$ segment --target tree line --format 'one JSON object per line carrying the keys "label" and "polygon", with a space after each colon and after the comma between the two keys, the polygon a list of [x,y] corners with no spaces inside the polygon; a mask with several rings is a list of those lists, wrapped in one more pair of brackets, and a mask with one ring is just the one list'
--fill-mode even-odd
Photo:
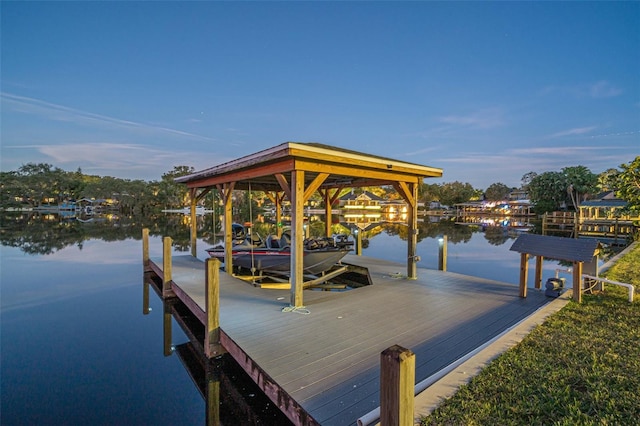
{"label": "tree line", "polygon": [[[182,208],[189,205],[189,197],[186,185],[176,183],[173,179],[195,172],[194,168],[189,166],[177,166],[162,175],[159,181],[134,180],[83,174],[80,168],[72,173],[45,163],[29,163],[14,171],[0,172],[0,207],[5,208],[36,207],[45,204],[59,204],[67,201],[85,198],[109,201],[122,212],[140,213],[162,209]],[[573,208],[588,197],[603,191],[614,191],[618,197],[626,201],[630,210],[640,211],[640,155],[628,164],[622,164],[619,169],[609,169],[599,174],[594,174],[585,166],[566,167],[558,171],[550,171],[541,173],[529,172],[522,177],[520,188],[513,188],[499,182],[492,184],[484,190],[474,188],[470,183],[454,182],[435,184],[423,183],[419,189],[419,199],[428,206],[432,201],[449,206],[475,200],[505,201],[513,190],[526,191],[538,214],[565,208]],[[250,197],[238,192],[235,208],[241,217],[250,208],[249,199],[257,205],[265,198],[264,194],[255,193]],[[399,198],[392,187],[365,188],[384,198]],[[202,202],[206,205],[213,205],[216,191],[212,191]]]}

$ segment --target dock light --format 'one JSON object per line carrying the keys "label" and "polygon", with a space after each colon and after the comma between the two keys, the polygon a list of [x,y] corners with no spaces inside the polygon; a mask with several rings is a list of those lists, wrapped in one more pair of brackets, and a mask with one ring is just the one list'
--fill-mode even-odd
{"label": "dock light", "polygon": [[362,255],[362,234],[360,233],[358,228],[353,228],[353,232],[355,236],[355,254],[359,256],[360,255]]}
{"label": "dock light", "polygon": [[438,269],[442,271],[447,271],[447,236],[443,235],[438,238],[439,246]]}

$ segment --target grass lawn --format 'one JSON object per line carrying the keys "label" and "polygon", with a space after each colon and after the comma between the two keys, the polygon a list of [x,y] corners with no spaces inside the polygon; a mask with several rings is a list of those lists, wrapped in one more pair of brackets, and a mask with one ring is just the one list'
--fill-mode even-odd
{"label": "grass lawn", "polygon": [[640,244],[638,244],[605,273],[601,275],[611,280],[633,284],[636,289],[634,303],[629,304],[627,288],[606,284],[605,291],[598,294],[584,295],[582,304],[571,302],[536,328],[517,345],[497,358],[452,397],[444,402],[429,416],[421,419],[421,425],[609,425],[640,424],[640,296]]}

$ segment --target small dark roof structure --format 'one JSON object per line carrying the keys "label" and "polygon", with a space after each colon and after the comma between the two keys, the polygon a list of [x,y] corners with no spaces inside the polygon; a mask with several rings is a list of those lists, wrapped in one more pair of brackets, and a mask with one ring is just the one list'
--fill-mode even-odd
{"label": "small dark roof structure", "polygon": [[628,203],[624,200],[620,199],[596,199],[592,200],[588,200],[581,203],[579,207],[581,208],[588,207],[626,207]]}
{"label": "small dark roof structure", "polygon": [[576,262],[591,262],[593,258],[597,253],[600,243],[594,239],[575,239],[563,237],[547,236],[532,234],[521,234],[513,244],[510,249],[512,251],[561,260]]}

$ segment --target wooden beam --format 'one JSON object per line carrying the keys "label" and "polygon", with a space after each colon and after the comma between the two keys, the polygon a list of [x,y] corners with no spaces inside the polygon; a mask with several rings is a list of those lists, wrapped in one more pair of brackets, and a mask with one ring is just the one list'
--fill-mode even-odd
{"label": "wooden beam", "polygon": [[371,156],[362,153],[348,152],[344,150],[337,151],[328,149],[298,145],[290,146],[289,155],[296,157],[296,162],[305,161],[310,161],[314,164],[322,163],[335,164],[339,164],[346,163],[359,168],[369,168],[374,170],[397,171],[418,175],[438,177],[442,177],[442,170],[440,169],[402,162],[394,160]]}
{"label": "wooden beam", "polygon": [[536,256],[536,261],[535,282],[535,287],[536,289],[540,289],[542,288],[542,284],[543,262],[543,256]]}
{"label": "wooden beam", "polygon": [[415,376],[415,355],[411,350],[395,345],[383,351],[380,358],[380,425],[385,426],[414,426],[414,410],[415,400],[414,396]]}
{"label": "wooden beam", "polygon": [[357,167],[357,165],[351,164],[329,163],[321,163],[305,160],[298,159],[295,163],[295,169],[310,172],[318,172],[327,173],[331,175],[338,175],[350,178],[358,178],[382,180],[391,182],[398,181],[417,183],[419,179],[417,175],[413,174],[403,173],[389,169],[391,170],[374,169]]}
{"label": "wooden beam", "polygon": [[582,288],[582,276],[583,262],[573,262],[573,300],[577,302],[577,303],[581,303]]}
{"label": "wooden beam", "polygon": [[304,172],[297,170],[292,172],[291,177],[292,182],[290,192],[292,196],[291,201],[291,226],[292,230],[291,237],[290,271],[291,287],[291,295],[290,302],[291,306],[296,308],[303,307],[303,288],[304,284],[303,279],[303,241],[304,231],[303,227],[304,187]]}
{"label": "wooden beam", "polygon": [[309,199],[327,178],[330,175],[327,173],[319,173],[311,183],[307,187],[304,192],[304,202],[308,201]]}
{"label": "wooden beam", "polygon": [[409,207],[413,207],[416,203],[417,195],[417,190],[415,191],[407,185],[407,183],[401,181],[399,182],[394,182],[393,186],[407,203]]}
{"label": "wooden beam", "polygon": [[209,192],[211,192],[212,187],[205,187],[207,188],[202,188],[201,192],[196,196],[197,201],[201,201]]}
{"label": "wooden beam", "polygon": [[291,189],[288,182],[286,178],[287,177],[282,174],[276,174],[275,177],[279,184],[281,188],[284,192],[288,199],[291,200],[292,198]]}
{"label": "wooden beam", "polygon": [[294,169],[294,159],[290,158],[273,163],[263,164],[255,164],[244,169],[231,171],[227,172],[223,172],[217,175],[196,180],[186,183],[187,187],[192,188],[203,188],[227,184],[231,182],[236,182],[264,177],[279,174],[286,173]]}
{"label": "wooden beam", "polygon": [[519,290],[519,296],[526,299],[527,293],[527,286],[528,270],[528,266],[529,254],[525,253],[521,253],[520,275]]}

